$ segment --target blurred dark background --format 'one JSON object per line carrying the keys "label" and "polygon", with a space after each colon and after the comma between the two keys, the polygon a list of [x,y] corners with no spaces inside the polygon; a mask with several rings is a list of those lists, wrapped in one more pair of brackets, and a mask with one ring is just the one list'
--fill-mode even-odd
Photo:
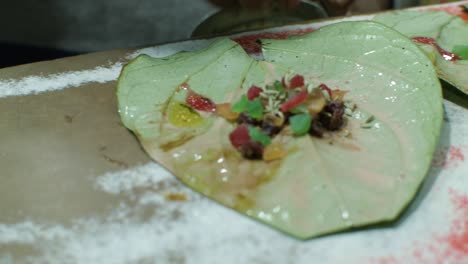
{"label": "blurred dark background", "polygon": [[188,38],[195,27],[208,16],[219,9],[202,0],[82,0],[78,1],[60,0],[24,0],[8,1],[1,2],[0,13],[0,68],[37,61],[46,60],[96,51],[119,48],[136,47],[179,40]]}
{"label": "blurred dark background", "polygon": [[[0,68],[21,64],[110,49],[139,47],[185,39],[189,38],[195,26],[220,9],[203,0],[81,0],[77,1],[61,0],[24,0],[8,1],[4,0],[1,5],[0,12]],[[394,7],[396,1],[383,0],[367,1],[355,0],[352,10],[352,14],[370,12]]]}

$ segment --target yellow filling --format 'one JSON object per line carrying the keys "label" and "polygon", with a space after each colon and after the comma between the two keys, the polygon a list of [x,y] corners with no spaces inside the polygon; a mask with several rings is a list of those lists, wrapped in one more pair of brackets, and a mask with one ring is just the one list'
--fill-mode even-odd
{"label": "yellow filling", "polygon": [[190,107],[182,103],[171,103],[168,110],[168,118],[169,122],[175,126],[180,127],[191,127],[198,126],[203,124],[204,118],[197,112]]}

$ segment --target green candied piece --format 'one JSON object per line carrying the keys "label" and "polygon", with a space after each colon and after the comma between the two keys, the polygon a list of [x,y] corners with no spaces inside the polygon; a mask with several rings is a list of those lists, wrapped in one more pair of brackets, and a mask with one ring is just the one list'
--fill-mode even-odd
{"label": "green candied piece", "polygon": [[271,138],[263,132],[258,129],[253,127],[249,127],[248,129],[251,139],[260,143],[265,146],[268,146],[270,143],[271,145]]}
{"label": "green candied piece", "polygon": [[248,99],[246,95],[242,95],[240,99],[234,104],[232,106],[232,111],[238,113],[246,112],[247,114],[253,118],[257,119],[261,119],[263,116],[263,105],[260,98],[257,98],[251,101],[249,100]]}
{"label": "green candied piece", "polygon": [[253,99],[255,100],[249,102],[247,109],[247,113],[252,117],[256,119],[261,119],[263,116],[263,106],[262,102],[260,98]]}
{"label": "green candied piece", "polygon": [[240,113],[241,113],[247,110],[249,103],[249,101],[246,95],[242,95],[238,101],[233,104],[231,108],[233,112]]}
{"label": "green candied piece", "polygon": [[301,114],[295,115],[290,118],[290,122],[291,128],[295,136],[302,136],[307,134],[311,126],[312,119],[310,115],[305,113]]}
{"label": "green candied piece", "polygon": [[468,60],[468,45],[455,45],[452,51],[452,53],[453,53],[460,57],[461,60]]}

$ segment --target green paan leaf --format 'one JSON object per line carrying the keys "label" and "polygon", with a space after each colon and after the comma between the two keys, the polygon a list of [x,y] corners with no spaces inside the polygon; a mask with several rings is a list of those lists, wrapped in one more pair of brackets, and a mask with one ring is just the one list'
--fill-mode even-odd
{"label": "green paan leaf", "polygon": [[[424,37],[433,38],[440,47],[448,52],[453,51],[456,46],[468,45],[468,24],[459,17],[448,14],[442,11],[400,11],[384,13],[376,16],[374,20],[391,27],[408,37]],[[419,45],[433,62],[438,72],[439,77],[450,83],[457,88],[468,95],[468,60],[447,61],[433,45],[423,44]]]}
{"label": "green paan leaf", "polygon": [[[227,206],[299,238],[308,238],[360,226],[394,220],[413,198],[429,167],[440,129],[442,117],[442,103],[440,85],[431,62],[415,44],[394,30],[375,22],[346,22],[325,27],[313,33],[288,40],[263,40],[265,61],[254,61],[238,46],[230,40],[219,40],[206,49],[193,53],[185,53],[164,59],[153,59],[145,56],[136,59],[123,69],[118,85],[119,110],[125,125],[133,130],[150,156],[172,172],[190,187]],[[183,101],[185,94],[178,86],[185,83],[192,90],[219,103],[228,102],[232,103],[252,85],[263,87],[281,79],[287,72],[302,74],[308,83],[322,83],[348,91],[347,98],[359,106],[346,123],[347,136],[343,136],[345,131],[334,132],[321,138],[313,138],[307,135],[296,137],[287,133],[278,138],[288,152],[282,160],[264,161],[245,160],[230,143],[228,136],[234,125],[212,114],[201,113],[206,121],[189,126],[176,127],[167,122],[168,105]],[[360,126],[371,116],[375,117],[370,128],[363,130]],[[257,135],[255,131],[250,135],[261,143],[265,138]]]}
{"label": "green paan leaf", "polygon": [[[202,95],[208,95],[216,103],[228,102],[236,95],[231,92],[236,90],[242,83],[243,78],[253,61],[236,43],[228,39],[221,39],[213,43],[205,49],[195,52],[183,52],[164,58],[152,58],[146,55],[141,55],[125,66],[119,78],[117,96],[119,103],[119,111],[124,125],[144,139],[150,140],[154,144],[161,146],[173,146],[182,143],[207,130],[212,123],[209,117],[199,126],[182,129],[173,125],[167,117],[170,117],[171,103],[179,103],[184,102],[188,91],[178,88],[183,84],[188,85],[192,91]],[[217,89],[217,94],[210,94],[212,89]]]}

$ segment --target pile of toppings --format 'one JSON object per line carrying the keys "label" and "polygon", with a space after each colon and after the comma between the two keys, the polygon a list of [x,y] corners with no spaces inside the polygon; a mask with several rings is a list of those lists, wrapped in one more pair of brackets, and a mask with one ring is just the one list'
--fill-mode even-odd
{"label": "pile of toppings", "polygon": [[238,123],[236,127],[229,135],[230,143],[247,159],[262,159],[267,161],[283,158],[286,153],[281,143],[272,141],[278,134],[290,134],[297,137],[308,135],[316,137],[322,137],[326,131],[335,131],[341,129],[345,123],[345,105],[343,98],[347,92],[338,89],[333,90],[324,84],[315,87],[306,84],[302,75],[295,75],[290,78],[286,77],[263,88],[251,85],[246,94],[242,95],[238,101],[231,105],[227,104],[218,105],[216,110],[219,115],[232,122]]}

